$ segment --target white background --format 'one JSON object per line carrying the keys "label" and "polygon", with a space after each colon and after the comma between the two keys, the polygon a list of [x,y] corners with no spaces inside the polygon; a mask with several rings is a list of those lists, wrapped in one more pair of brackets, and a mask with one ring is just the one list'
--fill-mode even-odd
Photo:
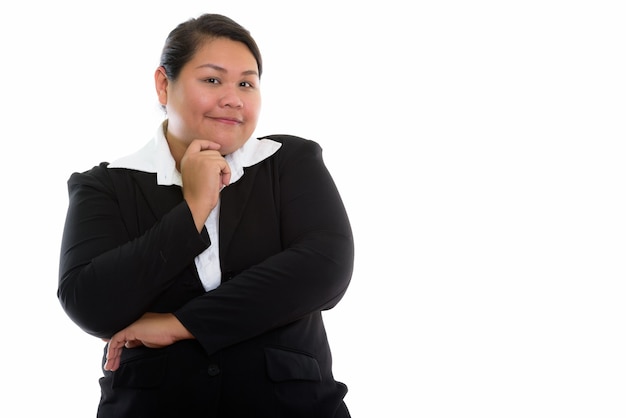
{"label": "white background", "polygon": [[291,133],[319,141],[352,219],[357,251],[352,285],[341,304],[325,314],[335,361],[335,376],[350,387],[346,400],[355,418],[406,417],[626,417],[625,295],[626,205],[625,190],[626,16],[618,1],[339,1],[127,1],[38,1],[3,2],[0,13],[2,175],[1,352],[1,417],[61,416],[82,418],[96,415],[102,343],[79,330],[63,313],[56,298],[58,254],[67,200],[66,181],[70,174],[133,151],[149,140],[161,118],[151,80],[164,39],[175,24],[204,12],[224,13],[249,28],[259,43],[265,60],[263,112],[258,134]]}

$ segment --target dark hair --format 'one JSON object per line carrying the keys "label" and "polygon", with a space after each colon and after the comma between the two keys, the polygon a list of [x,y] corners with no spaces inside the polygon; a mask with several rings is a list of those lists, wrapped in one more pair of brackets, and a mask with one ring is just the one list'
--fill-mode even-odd
{"label": "dark hair", "polygon": [[176,80],[185,64],[190,61],[204,40],[212,38],[227,38],[231,40],[241,42],[246,45],[256,60],[260,78],[262,71],[262,61],[260,51],[249,31],[228,17],[217,14],[204,14],[196,18],[192,18],[178,25],[175,29],[171,31],[167,38],[161,54],[160,65],[164,67],[167,77],[171,80]]}

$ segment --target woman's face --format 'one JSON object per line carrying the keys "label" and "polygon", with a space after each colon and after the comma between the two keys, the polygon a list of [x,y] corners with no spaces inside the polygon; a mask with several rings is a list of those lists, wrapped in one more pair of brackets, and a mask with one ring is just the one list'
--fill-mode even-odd
{"label": "woman's face", "polygon": [[221,144],[220,152],[224,155],[230,154],[242,146],[253,133],[256,127],[261,106],[260,83],[256,60],[245,44],[225,38],[214,38],[206,41],[198,50],[192,59],[183,67],[177,80],[173,82],[165,78],[163,67],[157,70],[156,83],[160,103],[166,107],[168,118],[167,131],[166,135],[169,141],[177,141],[188,145],[193,139],[207,139]]}

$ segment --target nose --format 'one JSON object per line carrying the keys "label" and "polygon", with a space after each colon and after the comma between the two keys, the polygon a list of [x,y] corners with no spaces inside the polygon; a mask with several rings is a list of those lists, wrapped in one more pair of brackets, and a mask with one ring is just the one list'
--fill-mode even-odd
{"label": "nose", "polygon": [[224,107],[239,108],[243,108],[243,102],[240,97],[236,89],[237,88],[228,88],[224,90],[224,91],[222,96],[220,100],[220,106]]}

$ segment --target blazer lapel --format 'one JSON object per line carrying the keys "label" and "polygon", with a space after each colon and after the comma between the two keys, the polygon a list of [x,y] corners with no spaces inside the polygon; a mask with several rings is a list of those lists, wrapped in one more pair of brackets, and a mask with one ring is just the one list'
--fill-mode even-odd
{"label": "blazer lapel", "polygon": [[234,233],[240,221],[254,185],[258,166],[256,166],[244,169],[244,175],[236,182],[224,188],[221,192],[220,200],[219,229],[219,237],[220,253],[225,254],[228,250]]}
{"label": "blazer lapel", "polygon": [[160,219],[174,207],[180,203],[183,199],[182,190],[179,186],[157,186],[155,174],[150,173],[136,172],[134,177],[145,200],[157,219]]}

